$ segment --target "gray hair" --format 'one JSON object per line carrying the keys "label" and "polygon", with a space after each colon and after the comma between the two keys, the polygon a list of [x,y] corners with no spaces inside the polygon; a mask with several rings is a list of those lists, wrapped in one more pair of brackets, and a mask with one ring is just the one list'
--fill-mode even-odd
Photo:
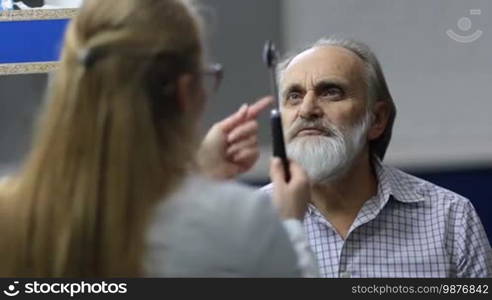
{"label": "gray hair", "polygon": [[301,53],[309,49],[322,47],[333,46],[345,48],[359,57],[364,63],[366,71],[364,75],[367,86],[368,103],[368,107],[372,107],[375,102],[380,101],[384,101],[388,103],[390,110],[389,120],[386,128],[382,135],[377,139],[370,142],[370,146],[371,152],[383,160],[385,154],[391,138],[392,130],[396,114],[396,108],[393,99],[391,95],[383,72],[378,59],[372,50],[364,43],[353,39],[340,37],[328,37],[319,40],[313,44],[289,56],[279,63],[277,70],[279,80],[282,81],[283,74],[293,59]]}

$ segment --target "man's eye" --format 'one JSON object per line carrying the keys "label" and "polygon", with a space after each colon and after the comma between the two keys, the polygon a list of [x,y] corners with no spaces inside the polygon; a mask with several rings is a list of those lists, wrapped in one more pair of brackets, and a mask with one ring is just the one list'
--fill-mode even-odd
{"label": "man's eye", "polygon": [[287,103],[288,102],[296,102],[302,100],[302,96],[301,93],[297,92],[289,92],[286,98]]}
{"label": "man's eye", "polygon": [[343,92],[341,88],[337,87],[326,87],[321,90],[320,96],[324,98],[338,99],[343,97]]}

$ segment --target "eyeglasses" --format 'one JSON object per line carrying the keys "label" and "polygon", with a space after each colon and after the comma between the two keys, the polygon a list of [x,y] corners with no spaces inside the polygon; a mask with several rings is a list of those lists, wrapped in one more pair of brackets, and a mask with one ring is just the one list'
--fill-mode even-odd
{"label": "eyeglasses", "polygon": [[224,73],[222,64],[214,63],[208,65],[201,71],[201,75],[203,75],[203,85],[208,96],[215,94],[218,90],[222,81]]}

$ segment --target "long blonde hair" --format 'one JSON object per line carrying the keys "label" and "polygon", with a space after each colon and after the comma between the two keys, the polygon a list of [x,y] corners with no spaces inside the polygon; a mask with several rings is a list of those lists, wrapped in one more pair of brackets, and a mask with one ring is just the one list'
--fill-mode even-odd
{"label": "long blonde hair", "polygon": [[136,276],[143,275],[142,265],[145,229],[150,218],[152,206],[174,189],[185,175],[187,164],[193,157],[193,119],[180,110],[174,98],[175,81],[180,74],[197,72],[201,66],[202,46],[199,20],[192,5],[185,0],[86,0],[67,30],[61,61],[30,152],[20,172],[7,183],[9,191],[2,193],[0,212],[0,276],[58,276],[79,277]]}

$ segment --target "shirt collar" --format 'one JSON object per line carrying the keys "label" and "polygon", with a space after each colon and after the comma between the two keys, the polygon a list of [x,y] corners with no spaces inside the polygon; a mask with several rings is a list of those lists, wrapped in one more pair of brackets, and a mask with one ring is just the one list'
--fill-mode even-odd
{"label": "shirt collar", "polygon": [[310,216],[317,212],[318,211],[315,206],[311,203],[308,203],[308,207],[307,212],[306,214]]}
{"label": "shirt collar", "polygon": [[[377,179],[377,194],[373,196],[367,200],[365,206],[369,206],[368,210],[373,213],[376,214],[384,207],[389,200],[392,195],[394,195],[393,190],[394,190],[392,181],[388,175],[388,172],[379,160],[376,157],[373,162],[374,171],[375,171]],[[312,204],[309,204],[307,214],[310,215],[317,214],[315,215],[320,215],[320,213],[316,207]]]}
{"label": "shirt collar", "polygon": [[[414,203],[424,201],[424,190],[422,185],[411,180],[411,177],[406,176],[403,172],[389,166],[383,165],[381,161],[378,157],[374,157],[372,162],[377,178],[378,184],[377,195],[372,198],[378,203],[375,205],[381,208],[389,201],[390,197],[402,203]],[[312,203],[308,204],[307,215],[311,215],[315,213],[319,213],[315,206]],[[270,193],[274,185],[270,184],[262,190],[268,190]]]}
{"label": "shirt collar", "polygon": [[[422,190],[420,186],[408,181],[404,173],[396,169],[382,164],[381,160],[377,157],[373,157],[373,166],[376,174],[378,185],[377,194],[369,200],[374,201],[375,210],[379,211],[390,199],[391,197],[396,200],[402,203],[412,203],[424,201]],[[308,207],[307,214],[311,215],[319,212],[313,204],[309,204]]]}
{"label": "shirt collar", "polygon": [[412,203],[424,201],[422,186],[416,182],[412,182],[411,178],[402,172],[394,168],[382,164],[379,158],[374,157],[373,164],[377,176],[378,184],[378,196],[382,196],[386,203],[391,195],[396,200],[403,203]]}

